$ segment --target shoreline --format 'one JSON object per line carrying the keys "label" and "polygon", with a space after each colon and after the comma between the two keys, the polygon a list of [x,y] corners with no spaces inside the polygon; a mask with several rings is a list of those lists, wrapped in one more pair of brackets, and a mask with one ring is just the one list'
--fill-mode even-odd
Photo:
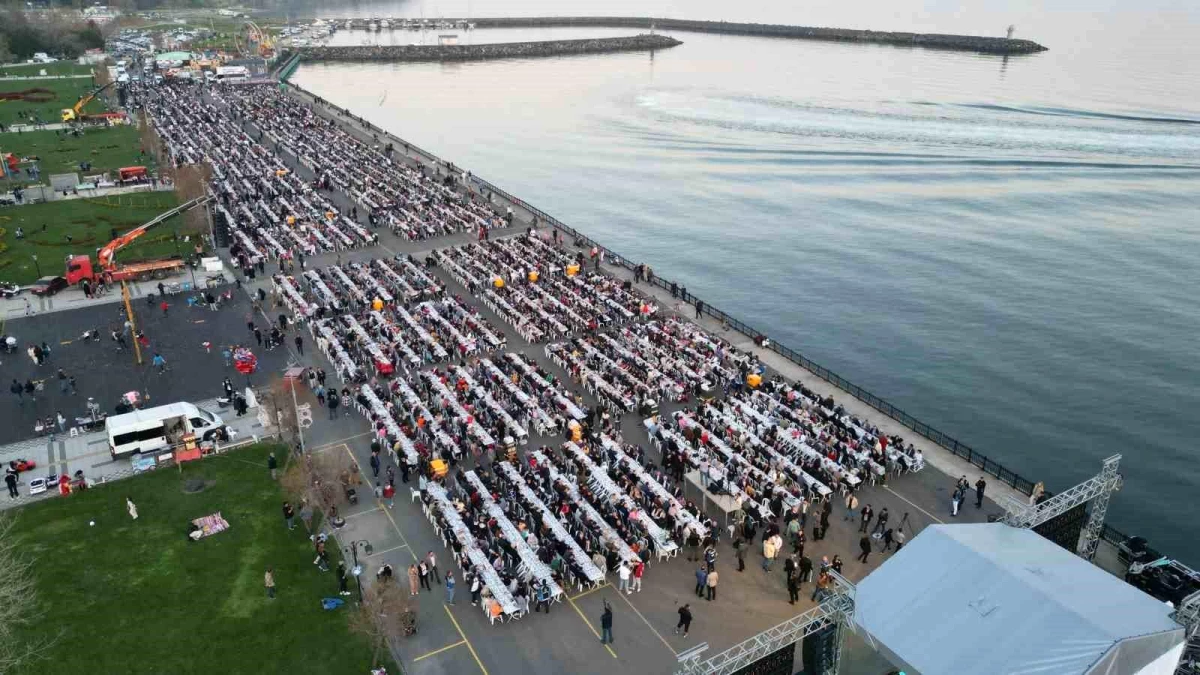
{"label": "shoreline", "polygon": [[[1047,47],[1031,40],[984,36],[921,33],[754,23],[741,23],[646,17],[493,17],[472,19],[460,18],[441,19],[437,23],[449,23],[457,26],[471,24],[478,28],[596,27],[619,28],[634,28],[642,30],[675,30],[695,32],[885,45],[971,52],[1000,55],[1024,55],[1048,51]],[[332,24],[366,30],[376,19],[326,19]],[[392,18],[390,30],[403,29],[400,24],[406,19]],[[436,27],[436,22],[429,21],[428,26]]]}

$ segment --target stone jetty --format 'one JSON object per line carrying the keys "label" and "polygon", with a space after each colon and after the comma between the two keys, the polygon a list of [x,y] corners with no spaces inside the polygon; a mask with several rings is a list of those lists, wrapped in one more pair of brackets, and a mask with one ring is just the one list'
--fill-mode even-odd
{"label": "stone jetty", "polygon": [[305,47],[297,50],[301,61],[392,61],[409,62],[432,61],[459,61],[510,58],[519,58],[664,49],[682,44],[679,40],[663,35],[642,34],[628,37],[466,45],[406,45],[328,46]]}

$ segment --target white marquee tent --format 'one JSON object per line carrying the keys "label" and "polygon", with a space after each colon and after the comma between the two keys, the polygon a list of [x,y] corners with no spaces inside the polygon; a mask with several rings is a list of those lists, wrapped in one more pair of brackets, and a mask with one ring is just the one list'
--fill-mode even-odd
{"label": "white marquee tent", "polygon": [[1171,675],[1185,647],[1183,628],[1170,618],[1171,608],[1030,530],[994,524],[938,525],[929,527],[857,586],[855,623],[874,638],[877,648],[897,665],[924,675],[960,675],[964,673],[1130,675]]}

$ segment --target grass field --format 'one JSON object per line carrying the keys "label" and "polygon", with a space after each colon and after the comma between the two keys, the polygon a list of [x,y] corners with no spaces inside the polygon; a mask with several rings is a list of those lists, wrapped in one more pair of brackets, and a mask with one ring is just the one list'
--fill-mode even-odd
{"label": "grass field", "polygon": [[86,75],[92,72],[94,66],[86,65],[81,65],[74,61],[57,61],[49,64],[6,64],[0,65],[0,77],[10,76],[15,77],[38,77],[41,71],[45,70],[47,76],[62,75]]}
{"label": "grass field", "polygon": [[[63,274],[65,257],[69,254],[95,254],[96,250],[111,241],[114,227],[119,233],[137,226],[178,205],[177,196],[172,192],[147,192],[91,199],[64,200],[0,209],[0,226],[4,231],[0,240],[6,247],[0,254],[0,279],[26,285],[37,279],[39,266],[42,275]],[[185,256],[191,252],[195,242],[184,242],[185,231],[182,218],[177,216],[154,229],[116,255],[118,263],[174,256],[177,249],[173,237],[177,228],[181,237],[179,249]],[[26,237],[17,240],[15,231],[20,226]],[[31,257],[36,254],[39,258],[36,266]]]}
{"label": "grass field", "polygon": [[[51,98],[46,101],[9,100],[0,101],[0,122],[6,125],[29,122],[29,115],[34,115],[44,123],[61,123],[61,110],[72,107],[81,97],[94,89],[89,79],[48,79],[46,80],[20,80],[0,81],[0,93],[21,92],[36,88],[49,90]],[[84,108],[84,112],[92,113],[103,112],[107,109],[102,99],[97,97]],[[25,118],[19,116],[23,111]]]}
{"label": "grass field", "polygon": [[[153,155],[140,156],[141,141],[137,126],[130,125],[109,127],[84,128],[79,137],[53,130],[0,134],[0,151],[14,154],[21,158],[37,157],[42,176],[41,182],[48,180],[50,174],[79,172],[81,176],[113,171],[122,167],[142,165],[153,168]],[[91,162],[92,170],[80,173],[79,163],[83,161]],[[22,168],[29,165],[23,163]]]}
{"label": "grass field", "polygon": [[[321,573],[312,564],[312,547],[299,520],[295,531],[288,531],[281,516],[282,492],[269,478],[266,465],[267,446],[261,445],[185,465],[183,472],[165,469],[63,498],[55,498],[21,509],[13,535],[37,560],[39,598],[50,610],[28,637],[59,636],[49,658],[17,672],[40,675],[91,673],[153,674],[218,673],[321,673],[362,675],[368,672],[372,650],[367,643],[347,630],[346,607],[323,612],[320,599],[337,595],[333,572]],[[220,511],[231,528],[194,543],[185,537],[190,520]],[[274,566],[278,598],[267,599],[262,579],[267,566]],[[185,480],[202,478],[209,486],[195,495],[183,492]],[[140,518],[134,522],[125,510],[126,495],[136,503]]]}

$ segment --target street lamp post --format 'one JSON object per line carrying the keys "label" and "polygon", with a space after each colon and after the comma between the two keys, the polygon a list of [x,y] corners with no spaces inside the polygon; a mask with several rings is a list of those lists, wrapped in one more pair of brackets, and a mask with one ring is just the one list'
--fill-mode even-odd
{"label": "street lamp post", "polygon": [[42,275],[40,273],[40,267],[38,261],[38,257],[35,253],[31,256],[35,266],[35,271],[39,279]]}
{"label": "street lamp post", "polygon": [[355,578],[358,594],[358,601],[361,606],[363,599],[363,592],[361,578],[363,570],[358,558],[358,549],[361,544],[365,555],[370,555],[372,551],[372,547],[369,541],[365,540],[356,540],[349,543],[353,559],[353,565],[351,572]]}

